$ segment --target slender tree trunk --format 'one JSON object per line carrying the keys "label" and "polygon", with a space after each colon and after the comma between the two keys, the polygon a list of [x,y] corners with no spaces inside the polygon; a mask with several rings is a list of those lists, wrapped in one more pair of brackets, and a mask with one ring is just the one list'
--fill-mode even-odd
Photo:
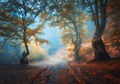
{"label": "slender tree trunk", "polygon": [[80,60],[79,51],[77,49],[74,54],[74,60],[77,62],[81,61]]}
{"label": "slender tree trunk", "polygon": [[75,62],[79,62],[80,60],[79,52],[80,48],[80,45],[78,41],[77,40],[74,44],[74,60]]}
{"label": "slender tree trunk", "polygon": [[20,60],[20,64],[28,64],[28,58],[26,57],[30,54],[26,51],[28,50],[28,46],[26,40],[24,40],[25,48],[27,50],[23,51],[22,56]]}
{"label": "slender tree trunk", "polygon": [[23,24],[24,29],[23,36],[23,40],[25,47],[25,51],[23,51],[22,56],[20,60],[20,64],[28,64],[28,60],[27,56],[29,55],[29,49],[27,44],[26,33],[26,29],[27,29],[25,25]]}

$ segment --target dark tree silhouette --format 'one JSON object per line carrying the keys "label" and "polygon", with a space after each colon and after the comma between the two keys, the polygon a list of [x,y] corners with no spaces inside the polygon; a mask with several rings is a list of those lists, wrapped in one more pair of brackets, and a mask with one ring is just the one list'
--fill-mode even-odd
{"label": "dark tree silhouette", "polygon": [[96,28],[92,42],[92,45],[94,49],[95,55],[95,60],[97,61],[106,60],[110,59],[110,57],[105,48],[105,46],[101,37],[102,37],[104,30],[106,26],[107,13],[105,12],[107,12],[106,9],[107,4],[107,0],[86,0],[86,4],[89,4],[87,5],[90,9],[93,17],[93,20],[95,24],[95,30]]}

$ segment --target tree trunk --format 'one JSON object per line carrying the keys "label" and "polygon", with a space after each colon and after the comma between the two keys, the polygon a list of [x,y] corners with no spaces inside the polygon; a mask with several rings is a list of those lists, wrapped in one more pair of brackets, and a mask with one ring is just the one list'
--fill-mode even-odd
{"label": "tree trunk", "polygon": [[95,61],[99,61],[106,60],[110,59],[110,57],[105,48],[105,46],[101,38],[105,28],[106,22],[106,15],[107,17],[106,10],[107,0],[104,1],[100,0],[96,0],[94,3],[95,10],[94,8],[93,10],[92,4],[91,6],[90,4],[91,8],[94,18],[93,17],[94,21],[96,30],[92,41],[92,45],[95,53]]}
{"label": "tree trunk", "polygon": [[110,59],[110,57],[105,48],[105,46],[102,40],[102,38],[101,38],[105,28],[105,22],[104,25],[99,25],[102,27],[100,28],[101,27],[97,28],[96,26],[96,30],[92,41],[92,45],[94,50],[95,56],[95,61],[99,61],[106,60]]}
{"label": "tree trunk", "polygon": [[80,48],[80,46],[79,42],[76,41],[74,44],[75,48],[74,46],[74,60],[75,62],[79,62],[80,60],[79,52]]}
{"label": "tree trunk", "polygon": [[26,33],[27,28],[26,27],[24,23],[23,24],[23,29],[24,27],[23,36],[23,40],[25,47],[25,51],[23,51],[22,56],[20,60],[20,64],[28,64],[28,60],[27,56],[29,55],[29,49],[27,44]]}
{"label": "tree trunk", "polygon": [[26,41],[24,42],[26,51],[27,52],[23,51],[22,56],[20,60],[20,64],[28,64],[28,60],[27,56],[29,55],[29,51],[28,46]]}
{"label": "tree trunk", "polygon": [[101,38],[95,39],[93,38],[92,44],[95,54],[95,61],[99,61],[106,60],[110,59],[110,57],[107,52],[105,48],[105,46]]}
{"label": "tree trunk", "polygon": [[20,64],[28,64],[28,61],[27,56],[28,56],[25,51],[22,53],[22,56],[20,60]]}
{"label": "tree trunk", "polygon": [[80,61],[79,52],[77,49],[74,53],[74,59],[77,63],[78,62]]}

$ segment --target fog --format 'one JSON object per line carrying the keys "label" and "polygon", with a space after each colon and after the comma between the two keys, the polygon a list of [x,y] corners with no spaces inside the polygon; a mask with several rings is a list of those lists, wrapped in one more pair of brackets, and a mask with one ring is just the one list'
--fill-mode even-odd
{"label": "fog", "polygon": [[5,42],[7,43],[0,42],[0,64],[3,63],[1,64],[6,64],[13,63],[11,64],[16,63],[18,63],[18,61],[20,58],[21,53],[20,49],[21,48],[17,46],[13,46],[10,42]]}
{"label": "fog", "polygon": [[[65,61],[68,57],[66,51],[65,46],[61,43],[59,30],[56,28],[49,28],[47,25],[46,28],[43,30],[45,34],[46,35],[40,37],[46,39],[50,42],[49,45],[45,44],[41,45],[42,46],[38,46],[33,42],[32,42],[29,44],[28,44],[30,52],[30,55],[28,56],[29,62],[33,62],[48,61],[48,60],[52,62],[57,63]],[[22,53],[24,49],[24,45],[20,45],[16,46],[12,45],[12,43],[8,41],[9,42],[4,43],[0,42],[1,43],[0,48],[0,64],[18,64],[21,57]]]}
{"label": "fog", "polygon": [[[38,61],[36,62],[44,61],[48,60],[55,63],[58,63],[62,61],[62,62],[68,60],[73,60],[73,55],[72,57],[73,52],[72,51],[68,51],[66,48],[66,46],[61,43],[59,28],[54,27],[50,27],[50,26],[46,24],[44,30],[43,28],[44,35],[41,35],[38,37],[43,38],[49,41],[50,42],[49,45],[45,44],[41,45],[42,46],[38,46],[33,42],[30,43],[32,44],[28,44],[30,52],[30,55],[28,56],[29,62],[34,62]],[[22,51],[23,53],[24,47],[25,46],[19,47],[22,45],[14,46],[9,42],[5,43],[3,44],[5,45],[1,44],[0,47],[0,63],[10,63],[15,64],[17,63],[18,65],[21,55]],[[30,26],[32,28],[37,27],[35,26],[39,23],[37,23]]]}

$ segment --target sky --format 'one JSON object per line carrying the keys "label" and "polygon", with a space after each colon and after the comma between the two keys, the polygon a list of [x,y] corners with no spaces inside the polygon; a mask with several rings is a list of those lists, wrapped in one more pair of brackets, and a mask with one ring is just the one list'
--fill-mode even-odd
{"label": "sky", "polygon": [[[60,38],[60,34],[59,29],[55,27],[51,27],[46,23],[43,29],[44,35],[41,35],[40,37],[45,39],[49,41],[50,42],[47,46],[47,44],[43,44],[42,47],[47,51],[49,55],[55,54],[58,49],[64,46],[61,42]],[[33,28],[34,28],[38,25],[40,24],[39,19],[40,18],[36,18],[35,20],[36,22],[28,27]]]}
{"label": "sky", "polygon": [[[50,44],[49,45],[45,45],[44,47],[47,51],[48,50],[48,54],[50,54],[50,55],[55,53],[58,49],[62,47],[64,45],[61,43],[60,36],[59,29],[55,27],[54,28],[52,27],[48,27],[50,26],[46,25],[44,30],[42,31],[46,34],[42,37],[48,40],[49,42],[50,40]],[[48,49],[46,49],[47,47]]]}

